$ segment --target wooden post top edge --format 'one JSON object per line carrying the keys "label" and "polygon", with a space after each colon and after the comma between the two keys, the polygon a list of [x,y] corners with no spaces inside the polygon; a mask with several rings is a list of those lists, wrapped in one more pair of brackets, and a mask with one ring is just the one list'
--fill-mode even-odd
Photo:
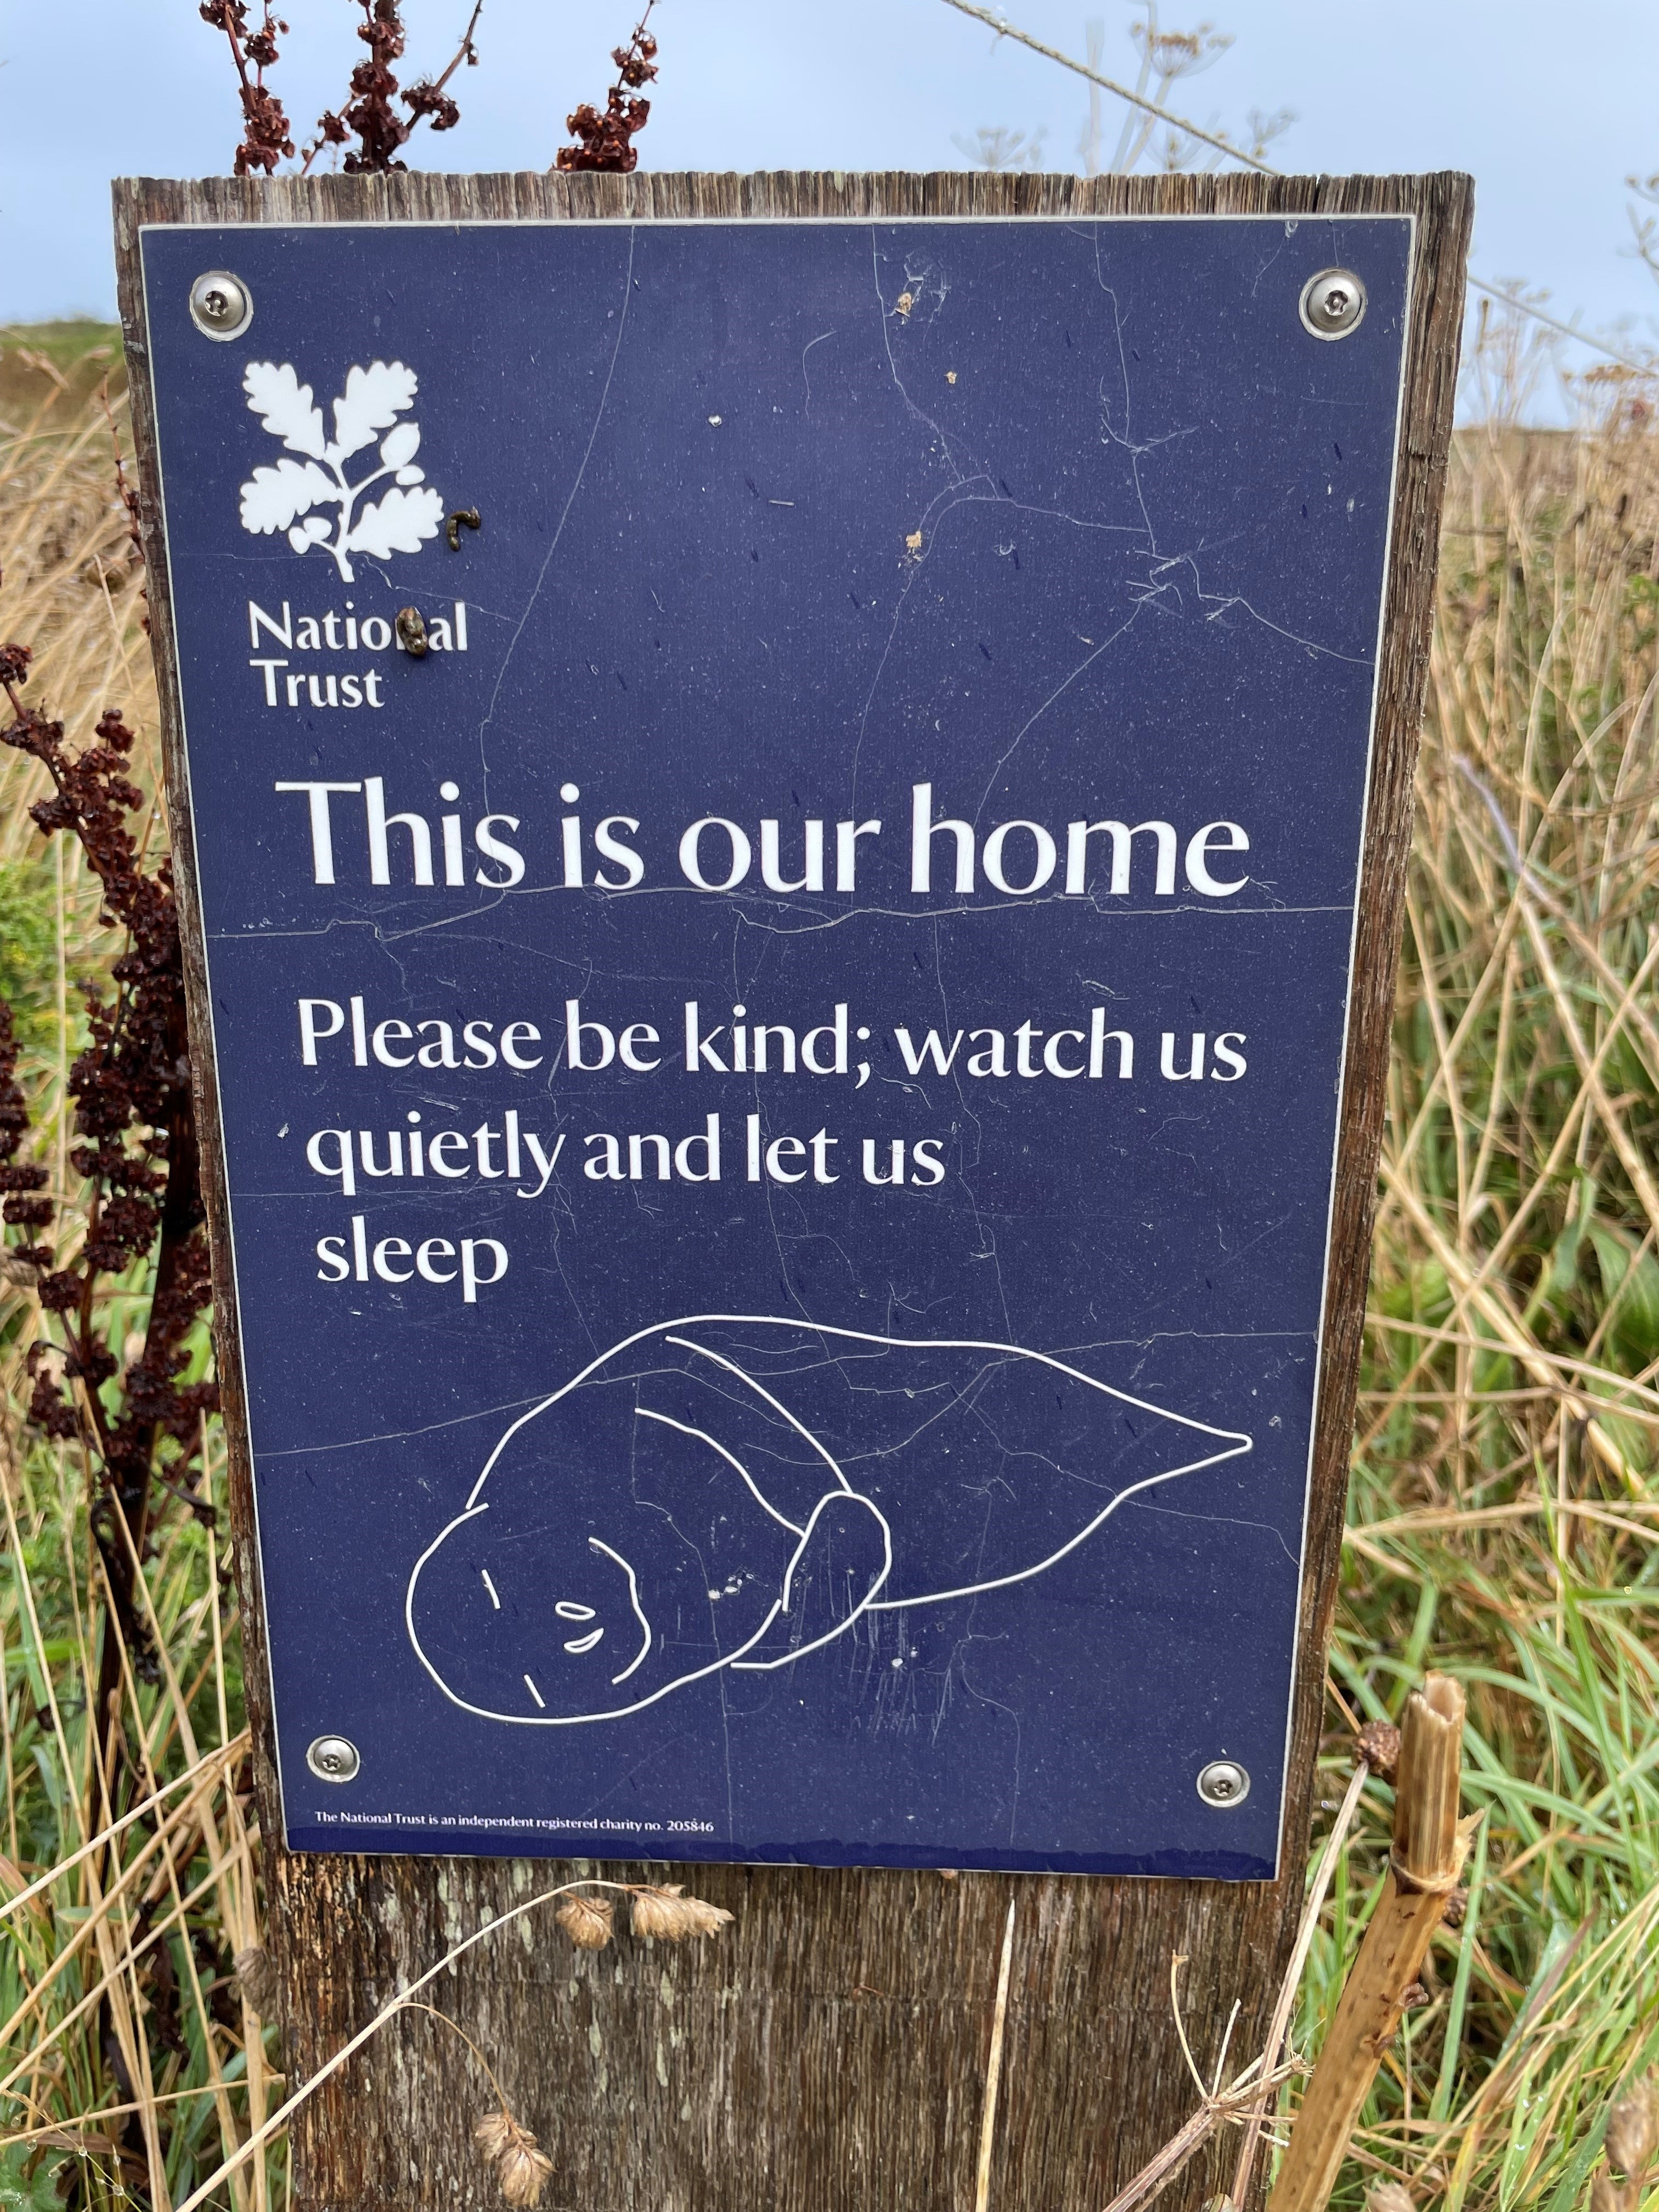
{"label": "wooden post top edge", "polygon": [[[534,170],[461,172],[416,171],[368,175],[171,178],[132,174],[111,180],[116,210],[146,221],[214,221],[204,202],[296,216],[302,208],[360,206],[381,216],[404,205],[430,221],[447,203],[476,219],[485,212],[480,202],[543,202],[551,211],[629,214],[643,219],[710,191],[743,202],[774,200],[774,214],[793,212],[783,203],[805,191],[857,204],[845,210],[854,217],[884,210],[912,217],[953,211],[933,203],[954,198],[963,213],[1049,214],[1098,210],[1148,215],[1162,209],[1187,215],[1270,214],[1279,211],[1383,215],[1414,212],[1437,202],[1449,209],[1473,198],[1474,178],[1460,169],[1387,173],[1187,173],[1085,177],[1069,172],[996,173],[937,169],[639,171],[625,175]],[[741,206],[687,205],[672,210],[674,215],[716,220],[744,211]]]}
{"label": "wooden post top edge", "polygon": [[1246,183],[1268,187],[1331,182],[1376,185],[1452,181],[1473,186],[1473,173],[1453,168],[1413,171],[1258,171],[1124,173],[1103,172],[1091,178],[1074,171],[992,171],[947,168],[696,170],[656,170],[640,168],[623,177],[617,173],[525,169],[491,171],[402,170],[350,175],[331,172],[306,176],[297,173],[240,178],[213,172],[193,179],[128,172],[112,179],[116,187],[153,184],[230,185],[256,192],[286,186],[370,188],[501,177],[576,181],[579,176],[617,176],[620,181],[639,184],[705,178],[755,180],[836,178],[848,182],[867,178],[945,179],[1015,185],[1035,182],[1102,188],[1132,184],[1164,188],[1199,184],[1223,186]]}

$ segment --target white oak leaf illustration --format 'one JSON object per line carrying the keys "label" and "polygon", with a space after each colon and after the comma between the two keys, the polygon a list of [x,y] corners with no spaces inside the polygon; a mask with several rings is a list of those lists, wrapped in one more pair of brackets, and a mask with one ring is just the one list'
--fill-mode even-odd
{"label": "white oak leaf illustration", "polygon": [[395,552],[416,553],[422,543],[436,536],[443,520],[443,501],[434,489],[408,490],[394,486],[378,501],[362,510],[347,540],[348,548],[385,558]]}
{"label": "white oak leaf illustration", "polygon": [[412,461],[420,444],[421,435],[418,424],[412,422],[398,423],[382,441],[380,448],[380,459],[388,467],[400,469]]}
{"label": "white oak leaf illustration", "polygon": [[[240,488],[242,526],[255,534],[284,533],[296,555],[319,549],[332,559],[344,583],[354,582],[353,550],[386,559],[394,552],[413,553],[438,533],[445,508],[436,490],[424,488],[425,471],[414,460],[422,441],[418,424],[396,419],[412,405],[418,388],[416,374],[401,362],[378,361],[349,368],[343,393],[332,403],[337,438],[326,441],[323,411],[289,363],[250,362],[243,376],[249,404],[270,434],[307,459],[258,467]],[[354,483],[343,464],[380,439],[380,453]],[[370,488],[393,478],[377,504],[359,507]],[[332,520],[311,510],[335,509]]]}
{"label": "white oak leaf illustration", "polygon": [[320,460],[325,457],[327,445],[322,410],[314,404],[311,386],[301,385],[292,365],[256,362],[247,364],[243,380],[249,409],[257,414],[270,434],[280,437],[288,449]]}
{"label": "white oak leaf illustration", "polygon": [[[240,489],[240,518],[243,528],[254,534],[267,534],[287,530],[296,519],[320,502],[339,498],[337,484],[314,459],[301,463],[284,459],[273,465],[258,467]],[[323,524],[319,535],[327,536],[327,525]],[[319,533],[314,530],[307,533],[314,538]]]}
{"label": "white oak leaf illustration", "polygon": [[338,458],[349,457],[372,442],[379,433],[393,426],[398,416],[412,405],[419,385],[415,373],[400,362],[376,362],[366,368],[354,365],[348,373],[344,394],[333,402],[336,436],[331,452]]}

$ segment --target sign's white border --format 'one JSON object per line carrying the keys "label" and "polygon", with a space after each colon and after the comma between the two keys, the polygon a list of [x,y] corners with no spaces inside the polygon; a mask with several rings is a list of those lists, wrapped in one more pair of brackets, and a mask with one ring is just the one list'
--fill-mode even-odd
{"label": "sign's white border", "polygon": [[[1285,1694],[1285,1713],[1275,1858],[1275,1880],[1283,1869],[1285,1806],[1295,1711],[1295,1684],[1301,1652],[1310,1498],[1324,1373],[1332,1241],[1346,1084],[1365,841],[1369,825],[1383,644],[1387,628],[1400,459],[1416,278],[1417,216],[1413,211],[1354,213],[1048,211],[1028,213],[662,216],[635,211],[608,216],[325,218],[318,221],[145,222],[138,226],[147,359],[150,362],[151,287],[142,246],[151,234],[257,232],[264,234],[423,229],[454,232],[500,228],[774,228],[831,227],[857,229],[1045,223],[1067,226],[1262,223],[1280,226],[1291,235],[1304,222],[1337,228],[1407,227],[1408,247],[1385,534],[1384,587],[1380,596],[1349,944],[1341,1054],[1328,1188],[1307,1465],[1304,1470],[1296,1621]],[[167,560],[169,627],[173,635],[175,684],[194,861],[198,847],[183,684],[179,678],[171,552],[159,410],[155,410],[156,471],[162,490],[161,526]],[[249,1429],[250,1480],[262,1612],[268,1627],[251,1398],[240,1318],[240,1297],[234,1215],[227,1180],[227,1232],[239,1321],[237,1352]],[[220,1163],[227,1164],[218,1057],[213,1036],[211,957],[204,918],[201,948],[206,972]],[[289,1828],[274,1668],[267,1676],[285,1838]]]}

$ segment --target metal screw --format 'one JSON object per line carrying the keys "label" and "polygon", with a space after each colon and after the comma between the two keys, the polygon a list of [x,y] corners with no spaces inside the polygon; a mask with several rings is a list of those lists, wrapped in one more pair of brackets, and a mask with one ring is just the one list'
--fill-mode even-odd
{"label": "metal screw", "polygon": [[239,337],[250,324],[252,313],[252,296],[244,283],[230,272],[214,270],[199,276],[192,286],[189,303],[191,315],[199,331],[210,338],[223,342]]}
{"label": "metal screw", "polygon": [[1249,1792],[1250,1778],[1248,1771],[1237,1761],[1224,1759],[1212,1761],[1204,1766],[1196,1778],[1197,1793],[1206,1804],[1217,1808],[1231,1809],[1243,1802]]}
{"label": "metal screw", "polygon": [[1366,312],[1367,297],[1364,282],[1352,271],[1339,268],[1323,270],[1309,280],[1300,296],[1299,311],[1303,325],[1313,337],[1328,341],[1346,337],[1358,327]]}
{"label": "metal screw", "polygon": [[307,1763],[311,1771],[320,1779],[335,1784],[343,1784],[351,1781],[358,1772],[361,1762],[357,1749],[349,1741],[340,1735],[326,1735],[315,1739],[307,1748]]}

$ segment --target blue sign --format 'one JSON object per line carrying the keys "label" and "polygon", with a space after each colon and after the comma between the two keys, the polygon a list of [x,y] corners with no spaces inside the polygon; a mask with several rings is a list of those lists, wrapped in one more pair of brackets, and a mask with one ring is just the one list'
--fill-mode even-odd
{"label": "blue sign", "polygon": [[1032,1869],[1252,1880],[1275,1870],[1406,317],[1409,218],[154,226],[142,246],[173,611],[219,1093],[287,1837],[295,1848]]}

